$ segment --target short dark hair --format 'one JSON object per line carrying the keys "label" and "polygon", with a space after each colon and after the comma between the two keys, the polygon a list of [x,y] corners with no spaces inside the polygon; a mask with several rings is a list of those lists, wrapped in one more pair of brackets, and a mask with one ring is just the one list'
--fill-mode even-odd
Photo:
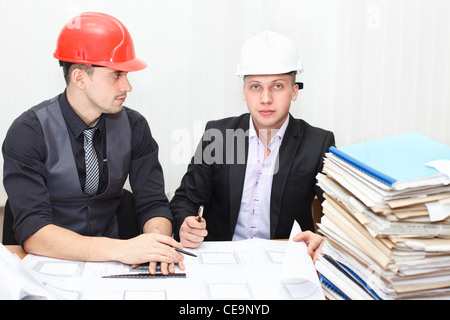
{"label": "short dark hair", "polygon": [[64,78],[66,82],[66,85],[69,85],[71,81],[71,75],[73,71],[73,70],[78,68],[83,70],[84,71],[91,77],[94,71],[94,68],[90,67],[88,67],[84,64],[80,64],[63,61],[59,61],[60,65],[63,69]]}

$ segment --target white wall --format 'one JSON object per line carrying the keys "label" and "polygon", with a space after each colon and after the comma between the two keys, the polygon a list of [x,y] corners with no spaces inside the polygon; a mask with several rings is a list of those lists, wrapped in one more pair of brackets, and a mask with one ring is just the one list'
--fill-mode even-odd
{"label": "white wall", "polygon": [[[306,70],[298,79],[306,83],[301,97],[292,107],[292,114],[316,126],[334,131],[339,146],[416,130],[450,146],[450,58],[450,1],[446,0],[127,0],[96,0],[80,1],[58,0],[0,0],[0,59],[3,71],[0,80],[1,114],[0,123],[0,142],[4,139],[7,130],[13,120],[28,108],[63,91],[64,83],[58,63],[52,57],[57,37],[64,23],[79,12],[100,11],[116,16],[127,26],[133,36],[138,56],[148,62],[149,69],[129,75],[134,89],[126,104],[145,115],[160,146],[160,158],[165,172],[167,192],[176,190],[207,120],[246,113],[241,92],[242,82],[234,74],[241,46],[250,35],[267,30],[284,33],[297,43]],[[0,195],[6,196],[1,185]]]}

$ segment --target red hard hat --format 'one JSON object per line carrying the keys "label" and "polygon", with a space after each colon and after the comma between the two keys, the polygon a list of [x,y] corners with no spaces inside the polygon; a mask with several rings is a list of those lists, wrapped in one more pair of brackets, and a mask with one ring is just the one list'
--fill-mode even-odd
{"label": "red hard hat", "polygon": [[137,71],[147,68],[147,64],[141,60],[136,58],[133,41],[126,27],[117,19],[109,15],[101,13],[88,12],[80,14],[72,19],[65,25],[60,34],[57,43],[57,47],[54,53],[54,57],[59,60],[67,62],[108,67],[116,70],[128,72]]}

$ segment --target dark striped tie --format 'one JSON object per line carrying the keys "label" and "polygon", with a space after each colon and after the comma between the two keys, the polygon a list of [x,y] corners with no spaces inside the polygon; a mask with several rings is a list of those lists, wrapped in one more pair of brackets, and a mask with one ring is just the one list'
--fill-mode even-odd
{"label": "dark striped tie", "polygon": [[97,155],[95,149],[93,145],[93,137],[98,127],[90,127],[84,130],[84,143],[85,157],[86,173],[85,190],[85,194],[93,196],[97,193],[99,182],[99,167]]}

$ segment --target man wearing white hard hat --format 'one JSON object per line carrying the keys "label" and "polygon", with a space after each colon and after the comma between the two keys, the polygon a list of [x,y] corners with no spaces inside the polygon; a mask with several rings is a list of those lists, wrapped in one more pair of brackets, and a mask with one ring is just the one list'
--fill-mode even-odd
{"label": "man wearing white hard hat", "polygon": [[[305,240],[311,254],[315,251],[315,257],[321,250],[323,238],[315,233],[311,206],[315,195],[323,202],[323,192],[316,184],[316,175],[322,170],[323,156],[334,143],[333,133],[310,125],[303,120],[293,118],[289,113],[292,101],[297,99],[300,84],[296,82],[296,75],[302,71],[296,47],[289,38],[274,32],[264,32],[249,39],[243,47],[237,74],[244,77],[243,93],[249,112],[240,116],[209,122],[201,142],[171,203],[174,220],[175,237],[186,247],[197,247],[205,240],[219,241],[240,240],[255,238],[276,239],[288,239],[295,219],[303,230],[294,240]],[[196,217],[199,206],[204,206],[203,218]]]}

